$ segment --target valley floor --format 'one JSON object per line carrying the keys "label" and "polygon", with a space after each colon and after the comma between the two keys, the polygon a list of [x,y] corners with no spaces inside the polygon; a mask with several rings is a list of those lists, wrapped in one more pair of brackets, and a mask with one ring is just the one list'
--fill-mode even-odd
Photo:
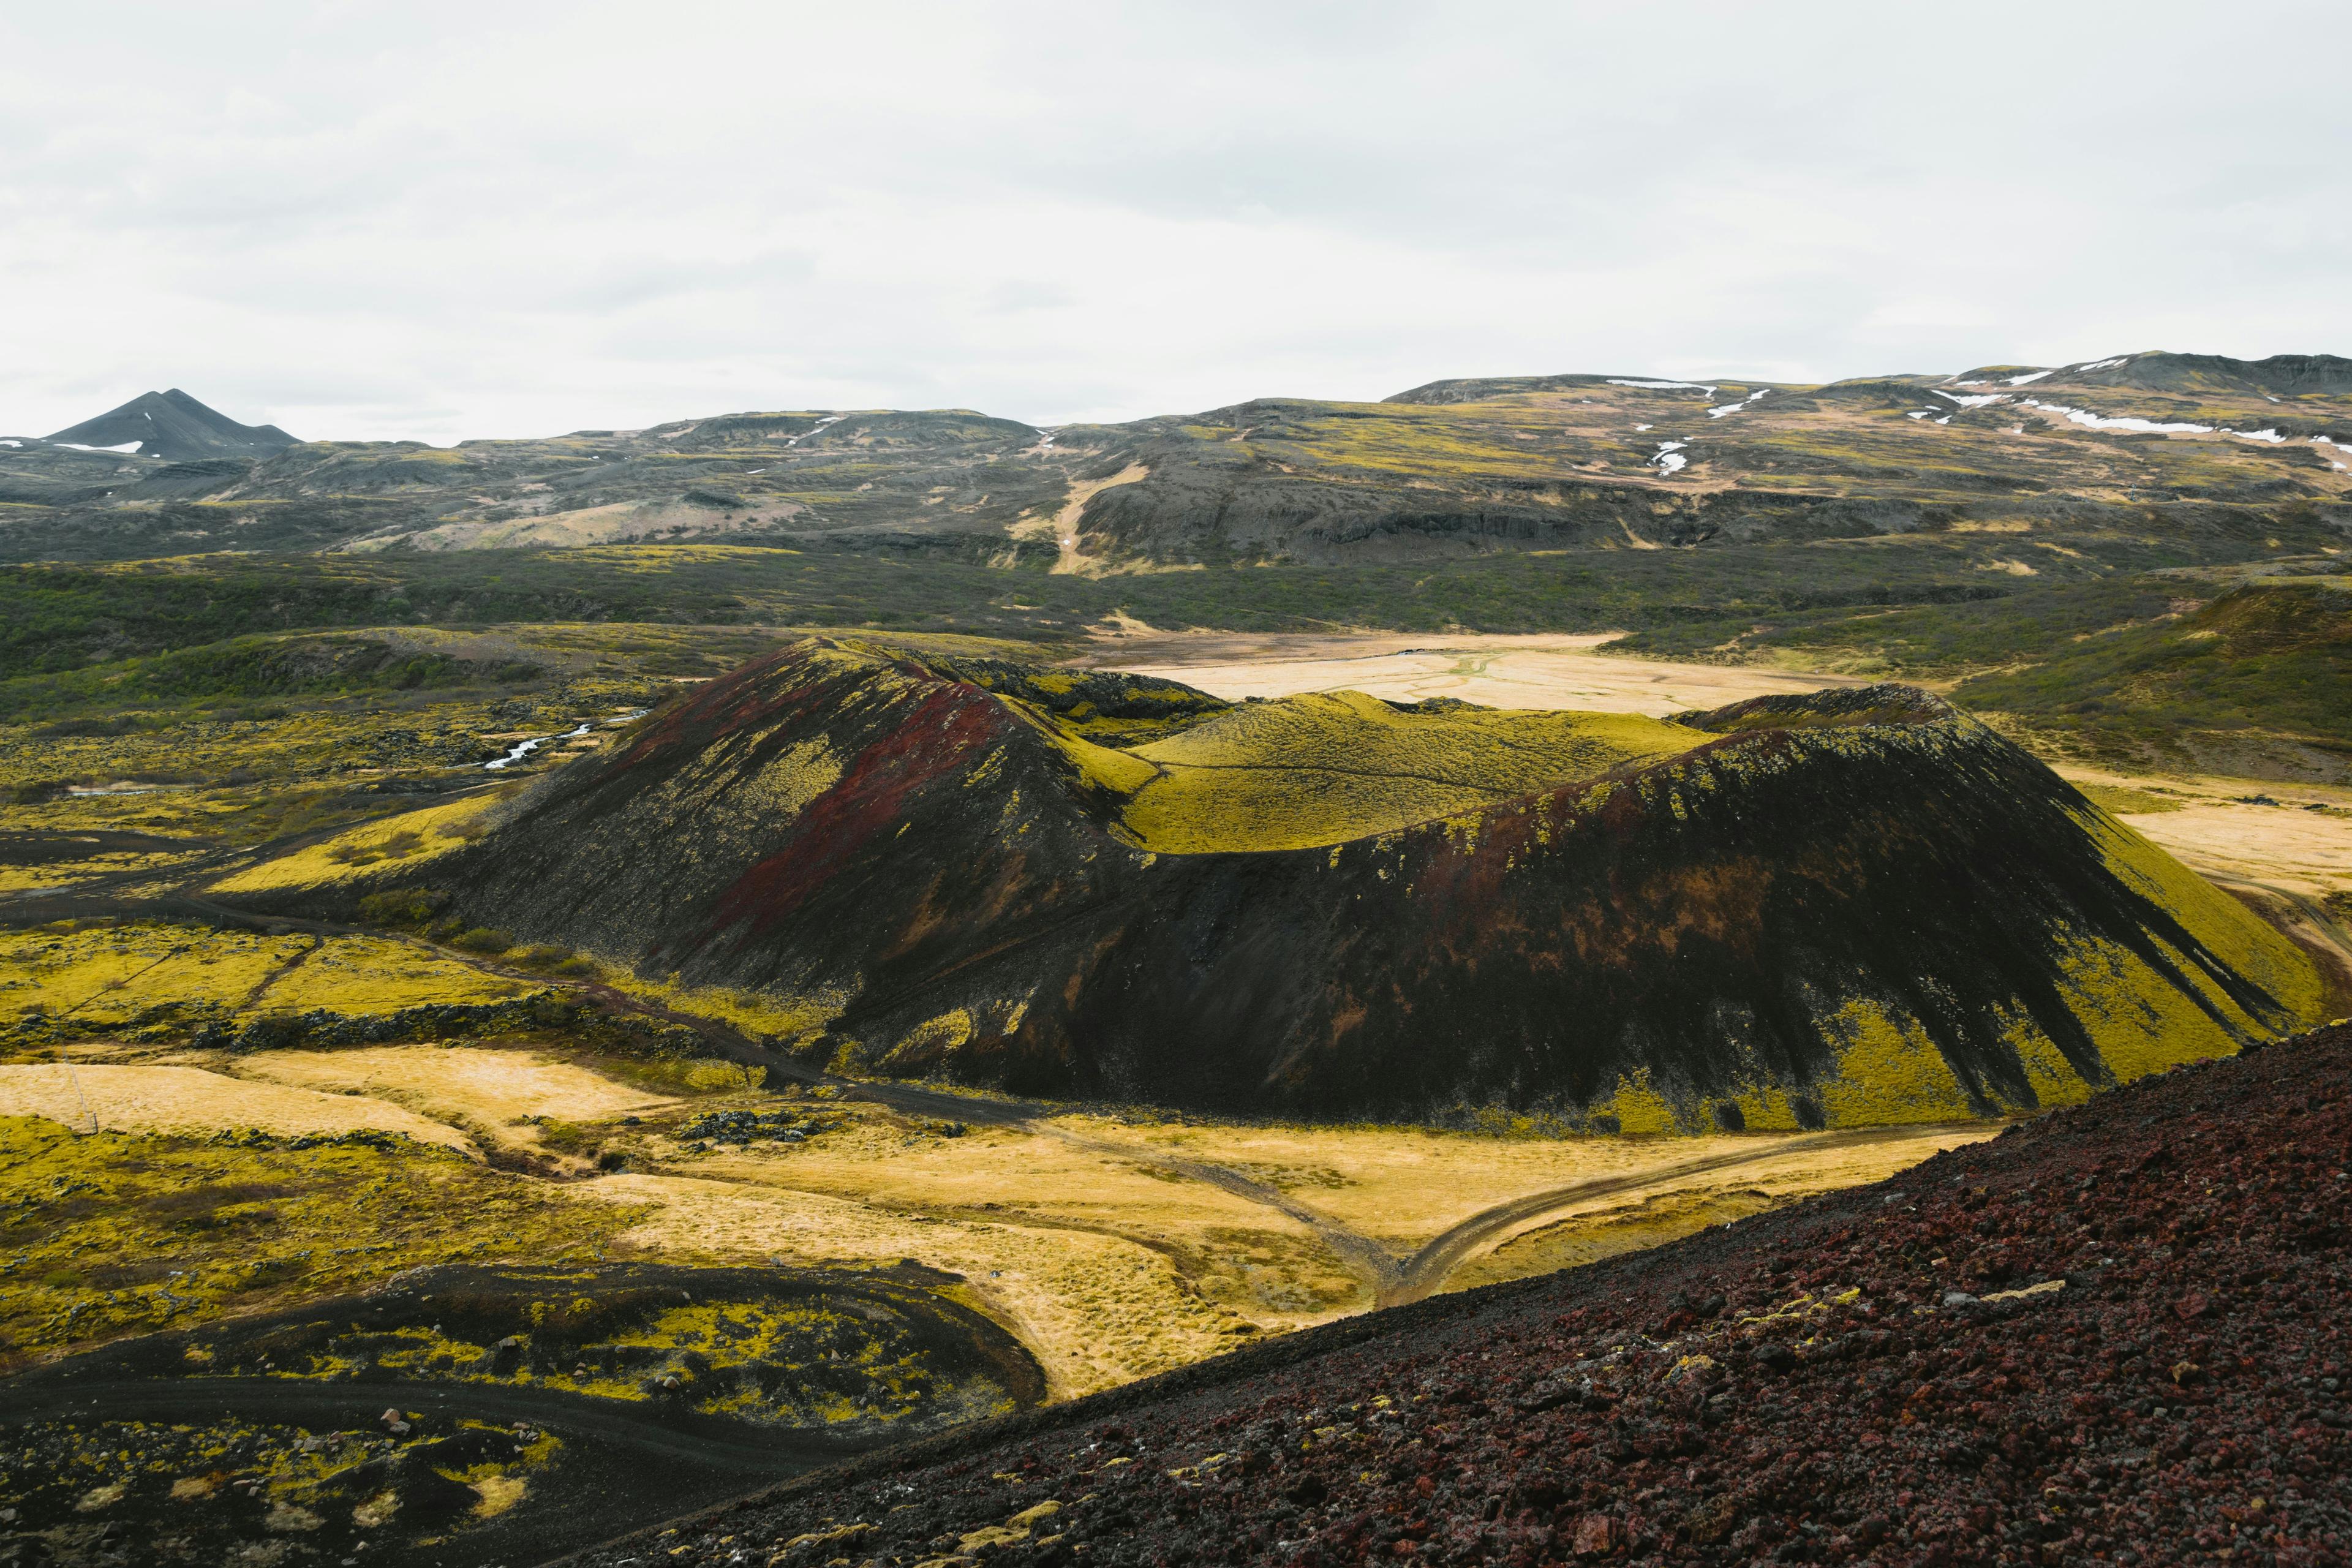
{"label": "valley floor", "polygon": [[[306,784],[35,792],[0,809],[0,1369],[25,1370],[139,1336],[254,1321],[426,1268],[715,1268],[779,1279],[912,1271],[906,1289],[984,1316],[1034,1358],[1035,1394],[1073,1399],[1375,1307],[1552,1271],[1673,1240],[1813,1195],[1871,1183],[1993,1133],[1997,1124],[1706,1136],[1559,1138],[1531,1125],[1485,1131],[1224,1123],[1114,1106],[1067,1106],[793,1073],[714,1007],[563,958],[325,922],[247,920],[206,903],[201,890],[265,857],[298,851],[356,867],[412,849],[396,834],[352,860],[352,825],[417,803]],[[1399,700],[1664,714],[1852,679],[1748,667],[1665,664],[1599,652],[1597,637],[1246,637],[1208,634],[1108,641],[1086,662],[1171,677],[1228,698],[1352,689]],[[2120,817],[2322,952],[2334,952],[2352,997],[2352,790],[2062,770]],[[844,1440],[870,1445],[932,1419],[895,1395],[869,1345],[834,1415]],[[530,1523],[509,1510],[525,1471],[469,1470],[480,1511],[450,1525],[449,1563]],[[569,735],[625,708],[625,690],[506,716],[499,733]],[[62,1562],[91,1550],[116,1483],[95,1471],[58,1539]],[[631,1353],[734,1356],[674,1324]],[[478,793],[446,808],[452,833],[506,786],[487,772]],[[845,1353],[831,1339],[793,1352],[793,1378]],[[1032,1374],[955,1385],[975,1409]],[[604,1397],[565,1369],[541,1374],[567,1398]],[[26,1472],[0,1466],[0,1508],[24,1491]],[[490,1356],[494,1333],[450,1352]]]}

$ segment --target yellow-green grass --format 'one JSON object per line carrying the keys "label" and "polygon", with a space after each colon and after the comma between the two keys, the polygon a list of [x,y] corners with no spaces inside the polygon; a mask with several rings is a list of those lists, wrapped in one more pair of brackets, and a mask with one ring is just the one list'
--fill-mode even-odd
{"label": "yellow-green grass", "polygon": [[2077,783],[2076,788],[2104,811],[2116,816],[2177,812],[2184,809],[2184,802],[2168,795],[2159,795],[2142,788]]}
{"label": "yellow-green grass", "polygon": [[1158,854],[1300,849],[1361,838],[1685,752],[1712,738],[1701,731],[1638,715],[1548,710],[1456,710],[1434,713],[1403,711],[1360,692],[1340,691],[1245,704],[1162,740],[1122,752],[1066,737],[1064,749],[1091,779],[1129,796],[1118,820],[1135,843]]}
{"label": "yellow-green grass", "polygon": [[486,973],[409,942],[341,934],[324,939],[306,961],[278,977],[260,1000],[271,1012],[301,1012],[321,1009],[347,1016],[385,1013],[429,1004],[488,1004],[521,997],[543,989],[536,984]]}
{"label": "yellow-green grass", "polygon": [[193,1012],[222,1017],[320,1009],[348,1016],[386,1013],[425,1003],[491,1004],[528,994],[538,987],[483,972],[408,943],[373,937],[281,935],[160,922],[0,931],[0,1026],[26,1020],[28,1015],[93,1036],[137,1028],[143,1021]]}
{"label": "yellow-green grass", "polygon": [[632,1217],[614,1205],[575,1202],[563,1187],[491,1171],[453,1152],[408,1142],[318,1144],[297,1150],[274,1142],[234,1142],[191,1136],[112,1132],[81,1135],[46,1117],[0,1117],[0,1366],[129,1334],[182,1327],[305,1299],[363,1289],[408,1267],[449,1262],[586,1260]]}
{"label": "yellow-green grass", "polygon": [[462,846],[484,830],[486,815],[503,800],[504,791],[487,790],[454,801],[364,824],[327,840],[265,861],[212,884],[215,892],[253,892],[354,882],[367,879],[394,869],[406,869]]}
{"label": "yellow-green grass", "polygon": [[191,860],[198,851],[100,851],[78,859],[55,861],[33,866],[0,866],[0,893],[32,892],[61,888],[94,878],[140,872],[164,873]]}

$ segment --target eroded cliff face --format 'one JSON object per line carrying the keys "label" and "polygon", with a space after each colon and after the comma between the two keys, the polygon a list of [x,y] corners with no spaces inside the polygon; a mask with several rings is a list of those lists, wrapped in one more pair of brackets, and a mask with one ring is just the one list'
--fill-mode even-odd
{"label": "eroded cliff face", "polygon": [[419,871],[474,919],[698,986],[727,988],[782,1047],[853,1072],[940,1077],[1029,1094],[1141,1100],[1229,1112],[1446,1120],[1531,1110],[1598,1130],[1847,1125],[1986,1115],[2079,1098],[2109,1082],[2299,1026],[2317,1005],[2317,977],[2292,944],[2111,819],[2022,751],[1927,694],[1895,686],[1754,702],[1673,721],[1396,709],[1360,698],[1238,707],[1160,681],[929,662],[855,644],[809,638],[665,707],[622,746],[549,776],[477,843]]}

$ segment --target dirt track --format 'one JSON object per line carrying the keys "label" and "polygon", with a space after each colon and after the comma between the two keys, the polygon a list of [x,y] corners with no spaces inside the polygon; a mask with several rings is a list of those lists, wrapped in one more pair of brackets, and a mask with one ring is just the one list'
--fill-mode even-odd
{"label": "dirt track", "polygon": [[1629,1174],[1595,1179],[1526,1195],[1497,1204],[1450,1227],[1398,1265],[1393,1283],[1381,1290],[1378,1304],[1384,1307],[1419,1300],[1443,1288],[1454,1271],[1521,1225],[1595,1199],[1662,1185],[1696,1175],[1729,1171],[1806,1151],[1823,1151],[1919,1135],[1935,1130],[1916,1125],[1826,1133],[1805,1139],[1775,1142],[1752,1152],[1737,1152]]}

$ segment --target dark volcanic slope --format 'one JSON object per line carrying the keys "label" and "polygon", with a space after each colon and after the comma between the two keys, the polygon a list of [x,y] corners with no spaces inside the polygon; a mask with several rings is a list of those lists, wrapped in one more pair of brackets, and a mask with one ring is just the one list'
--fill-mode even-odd
{"label": "dark volcanic slope", "polygon": [[54,443],[114,447],[138,441],[138,455],[177,461],[238,457],[264,458],[298,444],[296,438],[273,426],[251,426],[236,423],[175,387],[164,393],[149,392],[112,410],[46,437]]}
{"label": "dark volcanic slope", "polygon": [[1028,683],[814,638],[698,689],[605,754],[560,769],[480,842],[409,874],[455,896],[466,919],[762,998],[776,1043],[845,1071],[948,1077],[1026,1094],[1137,1100],[1234,1111],[1427,1117],[1493,1106],[1547,1109],[1595,1129],[1845,1124],[1957,1117],[2044,1103],[2305,1020],[2316,999],[2308,963],[2245,912],[2099,813],[2031,756],[1927,694],[1892,687],[1746,704],[1671,724],[1623,716],[1403,712],[1351,693],[1232,709],[1169,684],[1043,672]]}
{"label": "dark volcanic slope", "polygon": [[1899,1177],[1599,1266],[1353,1320],[1063,1408],[934,1440],[803,1479],[702,1519],[586,1554],[583,1563],[916,1563],[971,1554],[994,1564],[1744,1563],[2343,1564],[2352,1542],[2352,1394],[2342,1307],[2352,1279],[2345,1166],[2352,1158],[2352,1028],[2338,1027],[2254,1056],[2174,1072],[1927,1163]]}

